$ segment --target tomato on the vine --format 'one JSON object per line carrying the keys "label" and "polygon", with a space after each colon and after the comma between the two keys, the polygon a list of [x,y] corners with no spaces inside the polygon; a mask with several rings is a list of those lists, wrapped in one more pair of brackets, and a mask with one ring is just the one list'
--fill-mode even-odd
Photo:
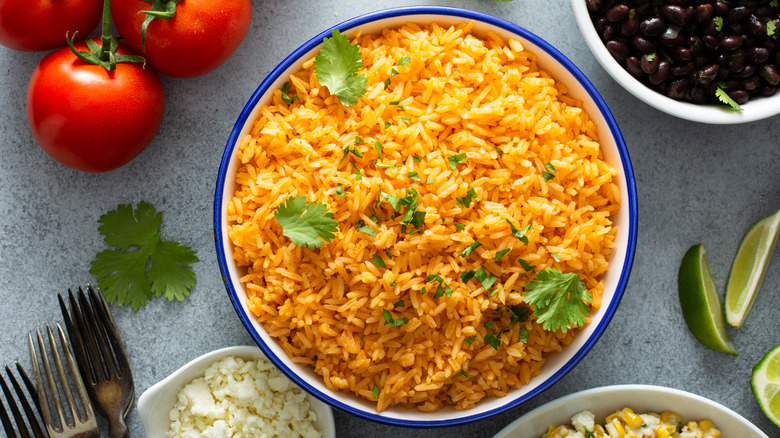
{"label": "tomato on the vine", "polygon": [[44,51],[66,46],[66,33],[72,36],[76,31],[80,39],[86,38],[97,25],[101,17],[103,0],[49,0],[45,1],[15,0],[0,0],[0,44],[15,50],[28,51]]}
{"label": "tomato on the vine", "polygon": [[[130,161],[145,149],[159,130],[164,113],[164,93],[160,77],[154,69],[139,63],[117,63],[114,71],[108,71],[105,67],[88,63],[78,58],[67,46],[45,56],[32,73],[27,92],[27,116],[32,133],[39,144],[52,158],[74,169],[89,172],[102,172],[114,169]],[[133,55],[132,50],[120,42],[115,55]],[[83,42],[74,45],[76,49],[83,50],[88,46]]]}
{"label": "tomato on the vine", "polygon": [[[236,50],[244,38],[250,26],[252,9],[251,0],[114,0],[111,6],[112,16],[117,30],[127,44],[147,59],[149,63],[165,75],[182,78],[201,76],[213,70],[225,62]],[[153,20],[143,11],[155,11]],[[143,37],[142,30],[145,20],[149,20]],[[162,17],[166,10],[171,11],[166,18]]]}

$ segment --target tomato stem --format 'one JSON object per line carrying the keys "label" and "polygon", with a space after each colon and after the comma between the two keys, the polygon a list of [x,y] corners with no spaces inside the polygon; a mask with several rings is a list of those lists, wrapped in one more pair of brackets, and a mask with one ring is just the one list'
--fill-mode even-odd
{"label": "tomato stem", "polygon": [[116,51],[118,47],[118,40],[112,37],[111,32],[111,0],[104,0],[103,9],[101,40],[100,46],[92,39],[88,38],[84,41],[89,51],[82,51],[76,50],[74,44],[76,33],[70,38],[66,33],[66,40],[71,51],[77,58],[87,63],[101,66],[110,72],[116,70],[116,63],[131,62],[141,62],[145,65],[145,59],[137,55],[117,55]]}

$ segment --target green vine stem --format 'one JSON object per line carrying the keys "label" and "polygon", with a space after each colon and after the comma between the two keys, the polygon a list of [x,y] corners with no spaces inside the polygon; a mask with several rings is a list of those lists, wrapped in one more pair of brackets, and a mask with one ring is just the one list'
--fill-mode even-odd
{"label": "green vine stem", "polygon": [[176,4],[183,0],[144,0],[152,3],[150,10],[139,12],[146,14],[145,18],[142,25],[141,35],[142,41],[142,51],[145,51],[145,39],[148,26],[154,18],[160,18],[165,20],[169,20],[174,17],[176,10]]}
{"label": "green vine stem", "polygon": [[103,7],[101,42],[100,46],[92,38],[87,38],[85,42],[89,51],[80,51],[75,49],[74,42],[76,37],[76,33],[70,38],[66,33],[66,40],[71,51],[77,58],[87,63],[101,66],[110,72],[115,70],[118,63],[141,62],[145,67],[145,59],[137,55],[117,55],[116,51],[118,47],[118,40],[112,37],[111,32],[111,14],[110,10],[111,0],[104,0]]}

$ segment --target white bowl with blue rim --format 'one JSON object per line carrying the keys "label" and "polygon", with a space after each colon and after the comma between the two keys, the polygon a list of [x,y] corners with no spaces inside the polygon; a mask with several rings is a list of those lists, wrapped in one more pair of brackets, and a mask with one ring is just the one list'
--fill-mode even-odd
{"label": "white bowl with blue rim", "polygon": [[693,393],[661,386],[660,385],[613,385],[588,389],[553,400],[525,414],[508,425],[492,438],[531,437],[543,436],[551,425],[571,425],[571,418],[578,413],[587,410],[595,414],[596,422],[603,425],[605,417],[628,406],[636,413],[658,413],[666,411],[673,412],[681,416],[683,424],[700,419],[710,419],[721,432],[721,437],[768,438],[761,430],[736,412],[714,401]]}
{"label": "white bowl with blue rim", "polygon": [[[616,311],[626,286],[635,252],[637,225],[637,201],[634,175],[626,146],[615,120],[599,94],[580,70],[561,53],[544,40],[515,24],[483,13],[451,7],[422,6],[389,9],[360,16],[341,23],[315,36],[282,61],[261,83],[240,113],[228,140],[219,169],[214,204],[214,229],[218,260],[230,300],[248,332],[270,360],[292,380],[319,399],[338,409],[365,419],[391,425],[411,427],[427,427],[450,426],[481,420],[518,406],[539,394],[559,380],[581,360],[598,340]],[[534,52],[538,58],[538,65],[567,86],[570,95],[581,100],[598,129],[604,158],[617,169],[622,202],[620,210],[613,219],[617,227],[616,244],[610,259],[610,267],[605,275],[602,307],[592,314],[592,322],[583,329],[563,352],[549,355],[541,373],[520,389],[512,390],[505,396],[485,398],[470,410],[457,410],[447,407],[433,413],[395,407],[378,412],[374,403],[343,392],[335,392],[327,388],[320,377],[311,368],[294,364],[274,339],[265,331],[245,305],[246,292],[239,280],[245,271],[237,267],[232,256],[232,245],[227,234],[226,210],[235,190],[235,175],[239,164],[235,152],[238,141],[250,131],[260,107],[271,101],[271,91],[281,87],[290,74],[301,69],[302,63],[315,55],[324,38],[330,37],[333,28],[348,36],[358,28],[364,33],[373,33],[412,22],[424,24],[434,22],[445,25],[474,21],[473,32],[478,35],[489,30],[502,36],[519,40],[526,49]]]}
{"label": "white bowl with blue rim", "polygon": [[755,98],[740,106],[742,110],[736,110],[726,105],[697,104],[675,100],[650,88],[631,75],[609,52],[594,25],[588,10],[585,0],[571,0],[574,16],[584,40],[597,61],[612,78],[632,95],[654,108],[671,115],[685,120],[709,124],[739,124],[760,120],[780,114],[780,92],[770,97]]}

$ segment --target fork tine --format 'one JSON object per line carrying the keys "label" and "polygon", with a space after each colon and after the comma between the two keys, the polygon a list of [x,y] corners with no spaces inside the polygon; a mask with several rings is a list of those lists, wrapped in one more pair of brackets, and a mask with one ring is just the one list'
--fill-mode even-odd
{"label": "fork tine", "polygon": [[[31,333],[29,336],[29,343],[31,358],[33,365],[33,370],[37,388],[38,397],[41,403],[42,411],[41,413],[45,424],[52,426],[56,424],[54,420],[54,413],[49,402],[53,402],[61,428],[65,423],[63,418],[58,386],[56,384],[52,370],[50,361],[44,347],[44,341],[39,329],[36,329],[37,340],[41,363],[43,364],[43,373],[41,371]],[[51,401],[47,395],[46,386],[51,393]],[[44,382],[44,374],[46,377],[46,382]]]}
{"label": "fork tine", "polygon": [[[26,438],[24,434],[27,433],[26,427],[21,416],[21,414],[5,381],[5,379],[0,376],[0,385],[4,394],[11,413],[19,429],[22,438]],[[1,419],[5,431],[9,438],[15,438],[18,436],[15,431],[7,410],[3,407],[0,411],[0,421]]]}
{"label": "fork tine", "polygon": [[[71,418],[73,418],[75,426],[76,418],[83,418],[78,411],[73,393],[71,387],[68,383],[68,379],[59,352],[51,326],[47,325],[47,330],[50,348],[56,371],[59,378],[59,382],[62,382],[62,392],[64,393],[70,412]],[[62,342],[63,350],[67,353],[67,342]],[[56,385],[55,381],[50,381],[51,385]],[[68,418],[67,415],[62,415],[63,420],[64,419]],[[64,410],[60,413],[65,414]],[[57,327],[61,330],[58,324]]]}
{"label": "fork tine", "polygon": [[[76,335],[81,347],[81,355],[79,358],[79,365],[82,371],[82,377],[93,385],[105,377],[105,373],[101,364],[100,364],[98,351],[90,325],[85,321],[86,317],[79,305],[83,291],[79,287],[79,297],[78,302],[72,290],[69,289],[69,301],[71,314]],[[71,340],[75,341],[74,336],[71,335]],[[66,313],[65,309],[62,313]]]}
{"label": "fork tine", "polygon": [[40,413],[41,409],[40,403],[35,385],[34,384],[24,369],[19,362],[16,362],[17,371],[21,378],[38,412]]}
{"label": "fork tine", "polygon": [[[33,432],[34,437],[39,438],[44,438],[45,436],[39,423],[35,413],[28,399],[23,391],[21,386],[13,374],[10,368],[6,364],[5,370],[21,404]],[[26,386],[29,379],[20,364],[16,363],[17,370],[22,378]],[[30,390],[30,386],[27,386],[28,391],[31,395],[35,392]]]}
{"label": "fork tine", "polygon": [[86,325],[90,327],[90,338],[95,344],[97,350],[100,350],[97,356],[96,360],[104,374],[102,378],[107,381],[111,375],[116,375],[117,373],[113,352],[111,351],[104,331],[98,324],[98,317],[93,310],[93,307],[83,290],[80,287],[79,294],[79,300],[83,317],[86,321]]}
{"label": "fork tine", "polygon": [[[98,331],[106,336],[110,342],[110,348],[113,352],[105,352],[107,356],[112,358],[116,366],[113,371],[120,376],[129,372],[130,368],[126,355],[117,353],[122,351],[123,347],[121,339],[111,314],[108,310],[106,302],[102,294],[98,292],[91,286],[89,286],[89,294],[92,308],[97,315],[96,322],[99,322],[100,328]],[[108,346],[103,337],[102,345]]]}

